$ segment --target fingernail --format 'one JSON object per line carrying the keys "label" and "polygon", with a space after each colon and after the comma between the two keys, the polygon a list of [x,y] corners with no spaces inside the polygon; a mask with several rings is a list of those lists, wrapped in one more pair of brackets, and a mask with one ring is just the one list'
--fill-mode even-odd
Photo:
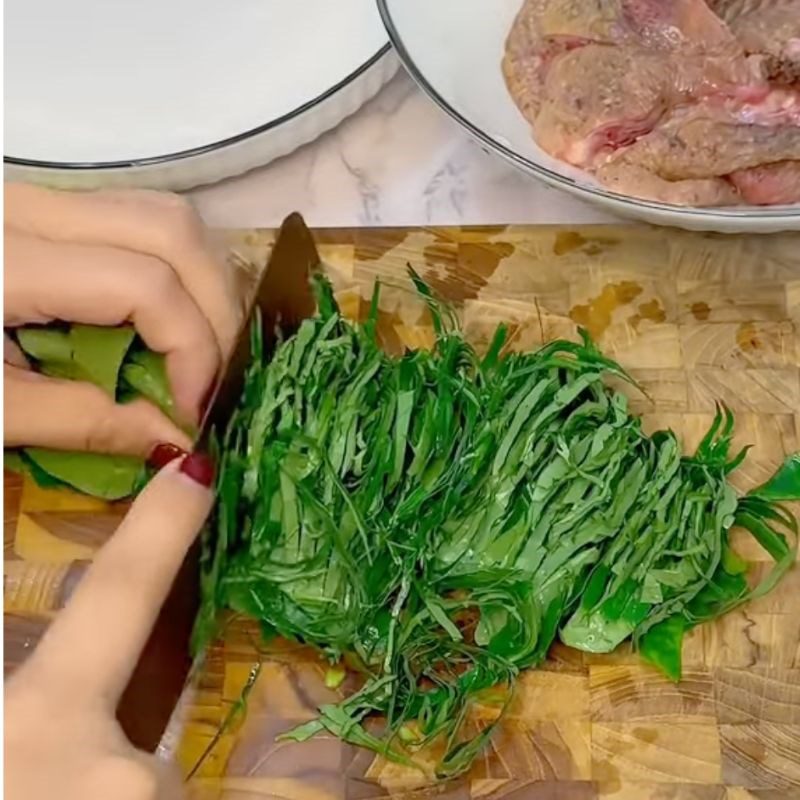
{"label": "fingernail", "polygon": [[159,443],[151,453],[147,461],[149,467],[156,470],[160,470],[169,463],[182,456],[185,455],[185,451],[181,448],[171,443]]}
{"label": "fingernail", "polygon": [[180,471],[201,485],[205,487],[209,488],[213,485],[215,477],[215,470],[213,462],[206,454],[200,453],[190,453],[183,461],[180,467]]}

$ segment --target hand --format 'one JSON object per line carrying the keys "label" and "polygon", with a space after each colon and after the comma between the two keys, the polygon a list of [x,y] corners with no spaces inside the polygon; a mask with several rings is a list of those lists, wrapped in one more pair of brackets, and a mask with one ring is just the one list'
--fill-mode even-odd
{"label": "hand", "polygon": [[115,718],[115,710],[180,565],[209,512],[212,502],[213,469],[206,456],[192,455],[167,464],[135,501],[116,533],[101,550],[66,605],[23,666],[7,681],[5,692],[5,797],[9,800],[148,800],[180,798],[180,778],[163,762],[134,748],[126,739]]}
{"label": "hand", "polygon": [[[56,192],[24,184],[5,184],[5,327],[58,320],[100,325],[132,323],[150,349],[166,354],[167,371],[181,423],[198,423],[203,400],[223,357],[233,345],[241,315],[226,274],[209,251],[202,224],[187,202],[178,196],[144,191]],[[158,442],[170,442],[188,450],[189,438],[159,411],[144,400],[119,406],[99,388],[85,383],[48,378],[28,370],[19,352],[7,339],[5,361],[5,444],[123,453],[146,456]]]}

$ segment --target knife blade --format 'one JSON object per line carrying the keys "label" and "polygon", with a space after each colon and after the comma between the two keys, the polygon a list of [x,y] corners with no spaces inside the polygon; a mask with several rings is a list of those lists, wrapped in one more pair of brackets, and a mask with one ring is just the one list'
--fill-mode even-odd
{"label": "knife blade", "polygon": [[303,320],[314,313],[315,303],[310,284],[310,274],[320,266],[318,251],[312,235],[300,214],[295,212],[287,217],[282,224],[266,266],[260,275],[234,346],[215,388],[201,426],[198,442],[199,449],[206,449],[212,430],[223,430],[237,405],[243,389],[245,374],[251,359],[251,328],[256,311],[260,311],[264,346],[270,348],[274,343],[277,328],[285,338],[292,334]]}
{"label": "knife blade", "polygon": [[[291,335],[303,320],[314,313],[315,304],[310,285],[310,274],[321,262],[312,236],[300,214],[294,212],[284,220],[265,268],[261,273],[233,349],[223,368],[202,423],[197,448],[207,452],[212,431],[223,431],[241,397],[246,371],[251,359],[251,326],[257,308],[261,314],[265,348],[273,348],[278,328],[284,337]],[[192,664],[189,652],[191,633],[200,603],[200,544],[197,540],[187,554],[118,707],[117,714],[121,726],[132,743],[139,748],[151,752],[157,748],[181,694]]]}

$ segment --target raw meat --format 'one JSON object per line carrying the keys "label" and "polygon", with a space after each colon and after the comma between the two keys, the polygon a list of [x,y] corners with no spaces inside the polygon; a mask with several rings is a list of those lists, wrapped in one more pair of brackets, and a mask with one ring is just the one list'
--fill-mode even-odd
{"label": "raw meat", "polygon": [[[800,27],[799,0],[775,0],[768,5],[757,0],[717,0],[713,12],[703,0],[528,0],[520,11],[508,38],[503,70],[510,91],[541,147],[556,157],[595,173],[599,179],[615,190],[665,202],[699,205],[722,205],[743,202],[788,202],[762,198],[792,196],[797,182],[792,163],[800,158],[800,87],[770,85],[771,60],[793,53],[795,28]],[[769,5],[769,21],[782,32],[776,41],[767,36],[756,6]],[[778,161],[784,166],[763,172],[752,171]],[[733,30],[725,22],[737,22]]]}
{"label": "raw meat", "polygon": [[542,97],[532,124],[535,136],[543,148],[557,157],[579,166],[591,166],[599,153],[632,143],[641,135],[651,130],[671,104],[673,80],[665,73],[663,60],[657,55],[644,52],[633,53],[626,47],[592,43],[562,55],[547,71],[542,87]]}
{"label": "raw meat", "polygon": [[732,183],[722,178],[688,179],[676,181],[668,181],[657,174],[637,164],[611,162],[603,165],[598,171],[598,177],[607,187],[616,192],[663,203],[691,206],[718,206],[735,205],[743,202],[740,193]]}
{"label": "raw meat", "polygon": [[800,0],[717,0],[711,4],[713,9],[723,19],[748,53],[764,55],[763,66],[769,80],[786,84],[800,83]]}
{"label": "raw meat", "polygon": [[800,202],[800,161],[795,160],[770,164],[732,173],[730,180],[737,189],[745,202],[757,205],[788,204]]}
{"label": "raw meat", "polygon": [[700,105],[679,110],[654,130],[626,149],[618,151],[607,163],[633,163],[650,170],[666,180],[699,179],[709,177],[721,177],[740,170],[750,169],[764,164],[796,159],[800,161],[800,126],[778,122],[771,124],[749,120],[749,115],[743,115]]}
{"label": "raw meat", "polygon": [[777,123],[772,125],[749,122],[726,110],[699,106],[679,110],[654,130],[631,146],[618,151],[596,170],[597,178],[614,190],[658,201],[694,205],[727,205],[745,202],[757,204],[800,202],[800,126]]}
{"label": "raw meat", "polygon": [[504,70],[511,92],[533,127],[535,136],[547,151],[578,166],[588,166],[597,152],[627,144],[652,128],[669,108],[694,97],[717,92],[746,92],[753,76],[741,48],[721,21],[699,0],[531,0],[523,8],[509,38]]}

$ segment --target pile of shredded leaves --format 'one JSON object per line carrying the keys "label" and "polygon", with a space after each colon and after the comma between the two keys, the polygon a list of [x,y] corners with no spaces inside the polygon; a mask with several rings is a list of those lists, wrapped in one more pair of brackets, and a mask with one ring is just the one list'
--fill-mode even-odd
{"label": "pile of shredded leaves", "polygon": [[[433,316],[436,347],[392,358],[380,349],[377,335],[378,289],[363,325],[343,320],[328,282],[317,278],[318,313],[267,357],[258,328],[254,326],[252,362],[239,408],[219,441],[218,505],[203,548],[203,605],[194,634],[199,649],[214,635],[219,610],[228,609],[258,620],[266,637],[278,635],[315,646],[335,665],[343,659],[363,673],[363,688],[337,704],[321,706],[318,718],[284,735],[299,742],[324,731],[408,765],[421,748],[436,744],[438,777],[450,777],[468,768],[498,722],[479,728],[469,724],[471,706],[490,693],[506,702],[519,671],[542,663],[555,639],[582,650],[607,653],[629,638],[645,658],[676,680],[681,676],[681,641],[688,630],[772,589],[795,560],[797,522],[779,502],[800,499],[800,458],[792,456],[767,484],[740,498],[726,479],[746,455],[731,452],[733,414],[722,408],[693,456],[685,456],[671,430],[646,436],[623,395],[605,385],[606,376],[630,379],[618,364],[602,355],[585,333],[582,342],[554,341],[531,353],[505,353],[507,330],[501,324],[482,358],[462,337],[452,312],[412,275]],[[758,586],[748,585],[748,565],[732,550],[728,536],[734,524],[748,531],[774,560],[774,567]]]}

